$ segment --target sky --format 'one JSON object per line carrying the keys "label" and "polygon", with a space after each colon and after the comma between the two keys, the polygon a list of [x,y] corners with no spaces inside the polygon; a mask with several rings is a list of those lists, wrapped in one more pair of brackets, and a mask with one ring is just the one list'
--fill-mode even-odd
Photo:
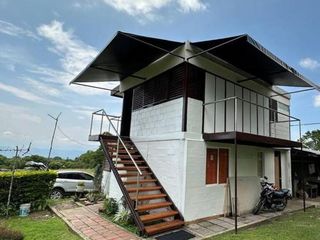
{"label": "sky", "polygon": [[[53,148],[52,156],[59,156],[72,158],[89,149],[96,149],[98,144],[94,142],[87,142],[92,111],[104,108],[110,114],[121,115],[122,99],[111,97],[108,91],[98,90],[68,84],[85,66],[91,62],[113,37],[117,31],[121,31],[180,41],[198,41],[225,37],[247,33],[281,59],[311,80],[320,84],[320,2],[316,0],[301,1],[293,0],[241,0],[96,0],[57,0],[53,1],[33,0],[24,1],[12,0],[0,0],[0,149],[26,146],[32,141],[31,154],[39,154],[47,156],[54,125],[54,120],[47,115],[57,116],[61,112]],[[291,115],[301,119],[303,123],[320,122],[320,96],[315,90],[292,95]],[[303,131],[313,129],[320,126],[302,127]],[[104,87],[111,88],[116,85],[103,83]]]}

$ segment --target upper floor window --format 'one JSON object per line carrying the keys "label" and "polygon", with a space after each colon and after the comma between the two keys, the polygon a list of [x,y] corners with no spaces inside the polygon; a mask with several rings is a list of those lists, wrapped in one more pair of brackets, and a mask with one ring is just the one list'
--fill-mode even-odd
{"label": "upper floor window", "polygon": [[278,120],[278,115],[277,113],[278,109],[278,105],[276,100],[272,99],[271,98],[269,102],[270,104],[269,108],[271,109],[270,112],[270,121],[273,122],[277,122]]}

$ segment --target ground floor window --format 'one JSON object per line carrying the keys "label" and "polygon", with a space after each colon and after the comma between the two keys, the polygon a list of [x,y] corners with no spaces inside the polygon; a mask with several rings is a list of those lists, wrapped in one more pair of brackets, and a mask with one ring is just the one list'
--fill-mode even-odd
{"label": "ground floor window", "polygon": [[257,176],[261,178],[263,178],[265,175],[264,160],[264,153],[262,152],[258,152],[257,165]]}
{"label": "ground floor window", "polygon": [[221,148],[219,148],[214,149],[207,149],[206,166],[206,184],[223,184],[227,182],[228,174],[229,151],[228,149]]}

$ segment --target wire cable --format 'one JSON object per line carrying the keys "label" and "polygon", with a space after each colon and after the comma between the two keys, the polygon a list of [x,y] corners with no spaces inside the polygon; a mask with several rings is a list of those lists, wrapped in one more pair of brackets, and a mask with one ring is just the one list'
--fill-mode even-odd
{"label": "wire cable", "polygon": [[83,146],[88,146],[92,147],[94,145],[85,144],[78,141],[70,137],[63,131],[59,125],[58,124],[57,128],[60,133],[70,141]]}

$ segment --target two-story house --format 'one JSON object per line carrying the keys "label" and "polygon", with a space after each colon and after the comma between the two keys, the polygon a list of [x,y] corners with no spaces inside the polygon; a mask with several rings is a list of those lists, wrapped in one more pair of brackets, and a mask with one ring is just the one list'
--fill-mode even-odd
{"label": "two-story house", "polygon": [[[114,97],[123,97],[123,104],[119,136],[110,137],[99,134],[90,136],[90,140],[99,140],[104,148],[108,165],[112,171],[109,182],[108,195],[118,199],[123,195],[129,205],[140,231],[150,235],[179,227],[187,222],[214,216],[231,214],[236,215],[252,210],[259,197],[260,188],[259,179],[265,175],[280,188],[292,188],[290,148],[302,146],[291,138],[290,124],[300,120],[290,115],[290,96],[278,86],[319,87],[302,76],[263,47],[248,35],[243,35],[220,39],[198,42],[178,42],[118,32],[109,44],[86,69],[73,80],[73,84],[84,84],[88,82],[111,81],[119,81],[119,86],[111,92]],[[98,111],[96,115],[107,116],[106,111]]]}

